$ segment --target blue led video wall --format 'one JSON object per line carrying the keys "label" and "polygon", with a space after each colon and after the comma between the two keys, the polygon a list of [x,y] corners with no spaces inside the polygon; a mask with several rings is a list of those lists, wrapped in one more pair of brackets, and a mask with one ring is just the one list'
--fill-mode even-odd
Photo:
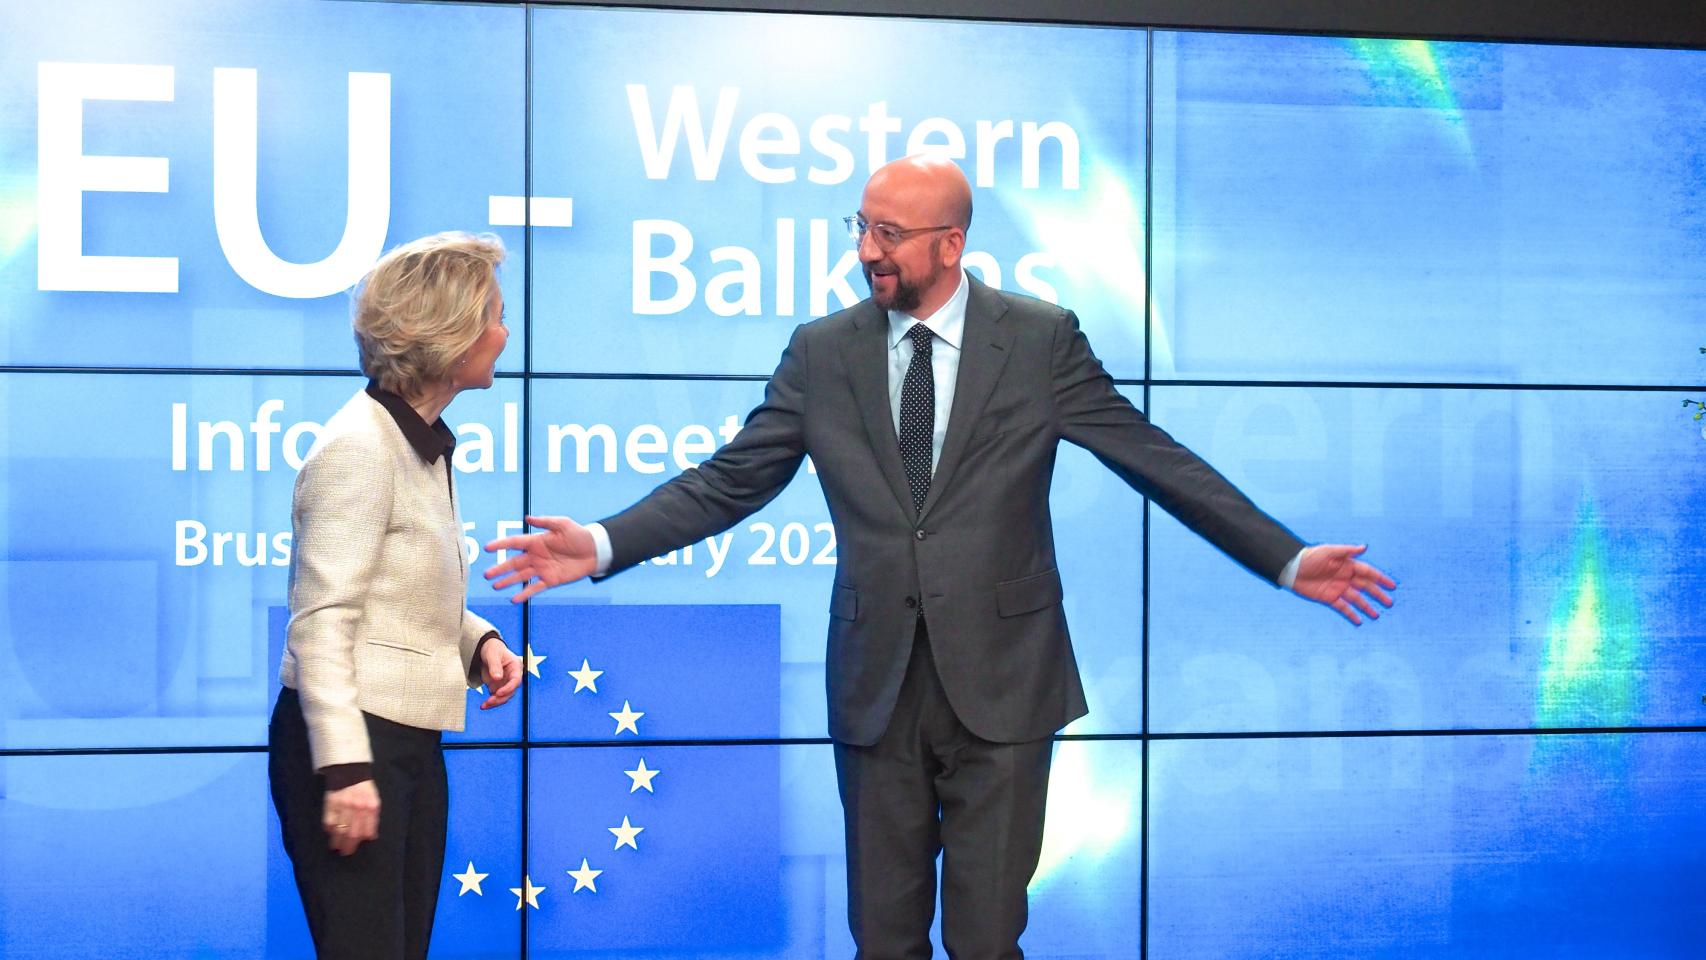
{"label": "blue led video wall", "polygon": [[[0,13],[0,663],[0,956],[299,957],[312,953],[265,786],[264,742],[284,633],[291,484],[322,423],[359,387],[346,291],[387,247],[441,229],[496,232],[511,252],[501,274],[512,334],[495,385],[449,407],[468,555],[536,512],[601,518],[708,456],[737,432],[795,325],[858,301],[867,292],[843,223],[876,165],[926,149],[956,158],[975,186],[967,268],[989,284],[1071,306],[1121,391],[1308,541],[1361,543],[1402,585],[1394,611],[1359,630],[1246,574],[1074,447],[1062,449],[1050,495],[1069,623],[1092,709],[1056,745],[1047,835],[1024,945],[1036,957],[1693,956],[1705,936],[1706,530],[1693,507],[1706,439],[1682,402],[1706,376],[1706,52],[1218,34],[998,23],[440,3],[66,1]],[[826,729],[823,650],[837,542],[815,475],[804,469],[782,496],[733,529],[606,582],[562,587],[520,611],[474,576],[468,598],[528,660],[528,696],[448,737],[453,813],[433,956],[794,958],[849,955],[840,814]]]}

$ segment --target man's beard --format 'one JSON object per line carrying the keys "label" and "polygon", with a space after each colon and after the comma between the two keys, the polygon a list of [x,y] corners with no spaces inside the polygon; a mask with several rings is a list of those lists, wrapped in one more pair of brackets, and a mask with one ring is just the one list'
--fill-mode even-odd
{"label": "man's beard", "polygon": [[895,286],[892,295],[885,297],[877,293],[874,286],[871,264],[862,264],[862,270],[873,299],[880,308],[911,314],[920,306],[925,291],[937,278],[939,271],[917,282],[907,282],[897,270],[893,275]]}

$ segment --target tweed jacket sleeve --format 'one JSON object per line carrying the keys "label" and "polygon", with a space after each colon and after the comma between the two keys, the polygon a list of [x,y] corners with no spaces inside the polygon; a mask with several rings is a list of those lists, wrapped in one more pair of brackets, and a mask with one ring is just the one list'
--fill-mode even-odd
{"label": "tweed jacket sleeve", "polygon": [[464,609],[460,634],[460,651],[468,687],[473,690],[484,684],[480,663],[476,659],[481,640],[488,635],[494,635],[494,642],[502,642],[497,630],[491,623],[470,611]]}
{"label": "tweed jacket sleeve", "polygon": [[317,768],[346,763],[368,763],[372,759],[358,697],[354,650],[365,611],[366,596],[378,573],[393,500],[394,473],[389,464],[374,462],[385,457],[358,434],[329,437],[298,477],[293,502],[293,555],[288,642],[295,664],[295,681],[308,727],[313,761]]}

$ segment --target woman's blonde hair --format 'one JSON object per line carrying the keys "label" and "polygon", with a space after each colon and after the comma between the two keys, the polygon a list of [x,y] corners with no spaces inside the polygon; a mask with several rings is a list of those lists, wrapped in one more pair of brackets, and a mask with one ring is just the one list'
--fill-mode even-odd
{"label": "woman's blonde hair", "polygon": [[387,390],[413,401],[448,376],[453,366],[483,333],[487,307],[498,286],[495,271],[506,255],[502,242],[496,235],[446,232],[410,241],[387,252],[357,286],[352,324],[363,372]]}

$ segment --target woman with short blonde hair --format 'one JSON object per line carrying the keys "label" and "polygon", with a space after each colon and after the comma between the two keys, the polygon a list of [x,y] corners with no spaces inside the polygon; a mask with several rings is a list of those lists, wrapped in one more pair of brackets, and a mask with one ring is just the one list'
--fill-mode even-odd
{"label": "woman with short blonde hair", "polygon": [[495,271],[504,258],[505,250],[497,236],[443,233],[416,240],[392,249],[357,287],[353,323],[363,373],[390,391],[409,398],[445,376],[482,333],[487,303],[497,291]]}
{"label": "woman with short blonde hair", "polygon": [[282,686],[269,730],[269,781],[308,923],[319,957],[425,958],[442,875],[449,802],[440,731],[463,729],[467,689],[487,686],[483,710],[507,703],[521,683],[521,663],[488,622],[466,609],[467,569],[452,466],[455,437],[440,415],[461,390],[488,388],[507,336],[496,273],[505,251],[496,237],[446,233],[416,240],[388,252],[359,285],[352,324],[368,384],[328,420],[297,477],[292,506],[293,529],[287,638],[279,675]]}

